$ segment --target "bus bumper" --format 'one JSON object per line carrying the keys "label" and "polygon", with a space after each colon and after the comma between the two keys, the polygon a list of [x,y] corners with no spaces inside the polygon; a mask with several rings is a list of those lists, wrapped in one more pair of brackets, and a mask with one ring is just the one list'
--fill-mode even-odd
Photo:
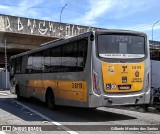
{"label": "bus bumper", "polygon": [[105,106],[109,106],[124,105],[134,105],[145,104],[149,104],[150,102],[150,88],[147,92],[139,93],[140,94],[125,95],[104,95],[100,96],[102,97],[102,105]]}

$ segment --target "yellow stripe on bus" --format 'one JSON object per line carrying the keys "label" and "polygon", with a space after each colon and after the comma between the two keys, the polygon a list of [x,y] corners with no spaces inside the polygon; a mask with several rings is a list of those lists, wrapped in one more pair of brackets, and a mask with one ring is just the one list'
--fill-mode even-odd
{"label": "yellow stripe on bus", "polygon": [[48,87],[52,88],[54,93],[55,97],[58,97],[64,99],[72,100],[76,101],[80,101],[87,102],[87,85],[85,81],[62,81],[58,80],[60,81],[54,80],[29,80],[29,84],[28,87],[32,87],[33,88],[29,88],[30,92],[35,92],[33,91],[37,88],[39,91],[36,92],[42,95],[44,95],[46,90]]}

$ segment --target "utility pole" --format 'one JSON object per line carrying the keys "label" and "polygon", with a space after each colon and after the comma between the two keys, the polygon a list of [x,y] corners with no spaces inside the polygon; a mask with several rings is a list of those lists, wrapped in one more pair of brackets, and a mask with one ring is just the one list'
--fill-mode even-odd
{"label": "utility pole", "polygon": [[6,80],[5,85],[6,90],[7,88],[7,83],[8,85],[7,80],[8,80],[7,77],[7,55],[6,42],[6,37],[5,39],[5,82]]}
{"label": "utility pole", "polygon": [[[60,14],[60,22],[61,23],[61,19],[62,13],[64,9],[67,5],[66,3],[62,8]],[[59,26],[60,32],[60,39],[62,36],[61,25],[60,23],[60,27]]]}
{"label": "utility pole", "polygon": [[159,23],[160,20],[159,20],[155,22],[152,27],[152,44],[153,42],[153,29],[156,24]]}

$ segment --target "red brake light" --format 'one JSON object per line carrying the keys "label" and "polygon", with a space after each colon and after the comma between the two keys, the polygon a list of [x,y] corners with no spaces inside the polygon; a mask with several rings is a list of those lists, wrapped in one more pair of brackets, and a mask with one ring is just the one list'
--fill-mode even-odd
{"label": "red brake light", "polygon": [[93,77],[94,81],[94,90],[95,88],[98,92],[99,89],[97,85],[98,81],[96,72],[95,74],[94,72],[94,79]]}

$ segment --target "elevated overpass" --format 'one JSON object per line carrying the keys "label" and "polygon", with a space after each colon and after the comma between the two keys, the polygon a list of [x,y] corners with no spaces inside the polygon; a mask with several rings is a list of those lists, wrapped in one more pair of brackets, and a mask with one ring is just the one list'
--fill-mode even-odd
{"label": "elevated overpass", "polygon": [[10,56],[17,53],[32,49],[38,47],[39,47],[40,44],[53,40],[60,38],[68,37],[73,36],[92,30],[100,29],[101,28],[90,27],[77,25],[71,24],[62,23],[44,20],[39,20],[35,19],[12,16],[4,15],[0,14],[0,68],[4,67],[5,61],[5,43],[6,45],[7,54],[8,62],[10,57]]}

